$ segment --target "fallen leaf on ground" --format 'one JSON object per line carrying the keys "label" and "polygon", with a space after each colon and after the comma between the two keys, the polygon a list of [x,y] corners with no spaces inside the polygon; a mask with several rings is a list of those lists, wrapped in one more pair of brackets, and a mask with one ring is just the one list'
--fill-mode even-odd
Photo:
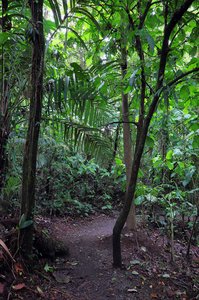
{"label": "fallen leaf on ground", "polygon": [[44,293],[39,286],[37,286],[37,290],[40,295],[44,295]]}
{"label": "fallen leaf on ground", "polygon": [[26,287],[27,286],[23,283],[18,283],[20,284],[13,285],[12,287],[15,291],[20,290]]}
{"label": "fallen leaf on ground", "polygon": [[134,235],[132,233],[128,233],[123,235],[126,237],[132,237]]}
{"label": "fallen leaf on ground", "polygon": [[73,266],[79,265],[78,264],[78,262],[74,261],[76,262],[73,262],[69,263]]}
{"label": "fallen leaf on ground", "polygon": [[19,263],[15,263],[14,268],[15,268],[15,272],[20,275],[22,275],[24,272],[24,270],[21,264]]}
{"label": "fallen leaf on ground", "polygon": [[136,288],[132,288],[134,289],[128,289],[127,291],[130,293],[137,293],[138,292]]}
{"label": "fallen leaf on ground", "polygon": [[136,271],[132,271],[132,275],[138,275],[140,274]]}
{"label": "fallen leaf on ground", "polygon": [[158,297],[157,293],[151,293],[150,295],[151,299],[158,299]]}
{"label": "fallen leaf on ground", "polygon": [[71,278],[70,276],[66,276],[66,275],[60,272],[53,272],[53,276],[58,283],[67,283],[71,282]]}
{"label": "fallen leaf on ground", "polygon": [[136,265],[139,264],[140,266],[141,262],[138,260],[134,260],[130,261],[131,266],[132,265]]}
{"label": "fallen leaf on ground", "polygon": [[143,252],[147,252],[147,251],[146,247],[142,246],[141,249]]}

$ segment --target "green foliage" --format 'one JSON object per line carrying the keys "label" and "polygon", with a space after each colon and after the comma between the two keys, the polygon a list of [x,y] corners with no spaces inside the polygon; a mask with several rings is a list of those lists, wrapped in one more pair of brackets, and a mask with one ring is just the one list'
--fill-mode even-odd
{"label": "green foliage", "polygon": [[48,273],[52,273],[54,271],[54,267],[49,265],[47,262],[44,267],[44,271]]}
{"label": "green foliage", "polygon": [[114,190],[115,190],[113,180],[110,173],[105,169],[100,167],[93,159],[89,160],[80,154],[75,154],[70,152],[65,145],[61,143],[57,143],[54,139],[45,137],[47,138],[40,140],[37,175],[37,187],[36,196],[38,200],[38,206],[44,208],[52,213],[73,214],[87,215],[95,210],[99,210],[101,207],[106,206],[106,209],[110,209],[110,207],[113,202]]}
{"label": "green foliage", "polygon": [[[197,72],[190,73],[187,77],[182,75],[198,67],[197,51],[198,23],[195,2],[177,25],[169,39],[169,49],[163,86],[156,92],[157,77],[164,25],[165,3],[169,4],[167,23],[171,19],[176,8],[175,5],[180,6],[181,1],[174,5],[171,1],[154,2],[145,12],[147,2],[143,1],[140,8],[136,1],[73,1],[45,0],[44,29],[47,42],[46,47],[43,109],[37,168],[37,185],[36,194],[38,211],[47,210],[52,213],[59,213],[87,215],[97,209],[111,210],[115,202],[115,193],[119,190],[124,192],[126,188],[125,167],[123,161],[123,148],[120,142],[117,149],[116,158],[112,158],[117,124],[121,119],[121,92],[128,94],[132,137],[132,143],[136,142],[137,123],[140,116],[140,88],[145,81],[144,116],[146,117],[155,92],[160,95],[159,108],[155,111],[146,140],[145,151],[139,172],[138,185],[136,191],[135,204],[152,210],[155,205],[160,206],[167,217],[176,215],[195,216],[198,208],[197,194],[199,141]],[[0,32],[1,59],[2,63],[1,86],[4,79],[9,83],[7,112],[1,111],[1,118],[6,116],[9,132],[7,150],[8,158],[8,171],[3,194],[14,206],[20,197],[21,174],[23,150],[27,125],[29,99],[30,57],[30,42],[37,32],[32,26],[29,9],[22,1],[10,1],[8,11],[13,25],[10,32]],[[121,48],[127,49],[128,66],[125,77],[121,80]],[[138,38],[141,43],[144,59],[140,60],[138,48]],[[141,17],[146,12],[144,23],[139,25]],[[142,65],[146,78],[142,79]],[[122,131],[118,138],[122,141]]]}
{"label": "green foliage", "polygon": [[179,187],[173,181],[168,184],[163,184],[153,187],[139,183],[137,188],[136,197],[134,202],[137,207],[141,207],[141,210],[149,214],[150,220],[160,227],[167,229],[168,222],[174,224],[177,229],[178,224],[181,220],[189,226],[189,228],[192,228],[194,219],[198,213],[198,199],[197,197],[198,189],[194,190],[187,191],[183,189],[183,186]]}

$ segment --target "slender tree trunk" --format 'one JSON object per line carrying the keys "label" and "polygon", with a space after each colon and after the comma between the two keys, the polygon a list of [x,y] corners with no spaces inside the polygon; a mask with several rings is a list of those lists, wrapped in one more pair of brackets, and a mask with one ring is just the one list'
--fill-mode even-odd
{"label": "slender tree trunk", "polygon": [[133,161],[131,175],[129,184],[126,192],[124,205],[122,210],[115,224],[113,231],[113,265],[116,267],[121,267],[122,263],[121,250],[121,241],[120,243],[121,236],[121,232],[127,219],[132,203],[132,199],[134,198],[139,169],[142,155],[144,149],[144,145],[146,140],[146,135],[147,133],[146,126],[145,131],[143,127],[143,129],[140,135],[140,141],[138,146],[135,150],[134,160]]}
{"label": "slender tree trunk", "polygon": [[116,130],[115,136],[114,147],[112,159],[109,164],[108,169],[108,171],[111,171],[111,169],[115,160],[117,153],[119,141],[120,125],[120,123],[118,123]]}
{"label": "slender tree trunk", "polygon": [[[37,151],[40,126],[42,105],[43,89],[43,80],[44,58],[44,49],[43,16],[43,0],[29,0],[30,10],[31,8],[32,21],[34,33],[32,37],[32,62],[31,79],[32,93],[30,103],[29,125],[26,140],[23,164],[22,191],[21,214],[25,216],[26,220],[33,220],[34,216],[35,200],[35,188],[36,166]],[[27,256],[31,254],[32,250],[33,236],[33,225],[32,225],[22,230],[20,238],[21,244],[22,249]]]}
{"label": "slender tree trunk", "polygon": [[[124,155],[124,160],[126,169],[127,187],[127,189],[130,183],[130,179],[132,166],[133,155],[132,150],[132,146],[131,131],[129,113],[129,107],[128,94],[124,94],[122,91],[122,109],[123,129],[123,135]],[[135,230],[136,226],[135,206],[133,202],[133,197],[130,211],[127,220],[126,224],[128,229],[131,230]],[[123,80],[127,72],[127,50],[124,48],[121,49],[122,59],[121,70],[122,76]]]}
{"label": "slender tree trunk", "polygon": [[[168,148],[169,142],[169,102],[168,95],[167,98],[165,100],[165,111],[163,111],[163,114],[162,127],[160,130],[160,137],[159,141],[160,145],[160,152],[162,156],[162,161],[166,162],[166,156]],[[168,183],[169,179],[169,175],[170,171],[166,167],[162,167],[161,174],[161,182],[166,183]]]}
{"label": "slender tree trunk", "polygon": [[[2,44],[1,51],[1,89],[0,110],[0,195],[2,190],[4,186],[6,175],[7,163],[7,159],[6,148],[10,130],[8,106],[9,96],[9,84],[7,78],[7,70],[5,62],[6,61],[5,56],[4,44],[3,46]],[[2,0],[2,13],[1,20],[2,28],[2,32],[8,32],[11,28],[11,22],[6,13],[6,12],[8,8],[8,0]]]}

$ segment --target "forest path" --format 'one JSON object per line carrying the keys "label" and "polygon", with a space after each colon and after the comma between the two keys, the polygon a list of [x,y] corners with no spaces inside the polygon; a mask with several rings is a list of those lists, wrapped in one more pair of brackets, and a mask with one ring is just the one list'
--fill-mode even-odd
{"label": "forest path", "polygon": [[68,299],[92,300],[117,299],[139,299],[138,295],[129,294],[128,289],[132,288],[132,284],[127,277],[124,270],[113,269],[112,264],[112,245],[111,238],[113,227],[116,221],[116,217],[104,215],[98,215],[93,217],[73,221],[71,220],[67,221],[59,219],[53,220],[51,229],[53,234],[60,240],[62,240],[69,248],[70,255],[67,261],[61,258],[56,261],[56,271],[54,272],[54,276],[60,284],[63,280],[64,285],[61,285],[61,289],[66,290]]}
{"label": "forest path", "polygon": [[[192,252],[196,251],[195,262],[191,263],[185,260],[184,256],[186,252],[186,244],[176,239],[175,248],[176,258],[175,264],[170,264],[170,254],[168,250],[168,238],[162,235],[161,231],[157,228],[147,228],[145,223],[139,222],[138,228],[136,233],[129,233],[124,229],[122,236],[122,256],[126,269],[122,270],[112,268],[112,231],[116,220],[116,216],[110,216],[102,214],[74,220],[70,218],[65,219],[61,218],[43,219],[52,236],[61,241],[69,247],[70,255],[65,257],[58,257],[53,264],[53,270],[52,275],[54,280],[49,283],[49,287],[45,286],[49,294],[49,300],[103,300],[107,299],[114,300],[145,300],[152,299],[171,300],[182,299],[191,300],[196,299],[197,292],[194,291],[194,283],[198,273],[196,267],[199,255],[197,247],[192,246]],[[184,273],[185,270],[189,270],[189,273]]]}

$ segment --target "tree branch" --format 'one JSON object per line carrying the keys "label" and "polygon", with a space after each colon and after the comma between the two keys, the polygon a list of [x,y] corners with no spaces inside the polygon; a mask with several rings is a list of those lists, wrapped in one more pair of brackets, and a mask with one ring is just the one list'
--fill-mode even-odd
{"label": "tree branch", "polygon": [[168,83],[163,89],[164,91],[168,86],[170,87],[175,84],[178,84],[181,79],[189,75],[190,74],[199,72],[199,67],[197,67],[185,73],[183,73]]}
{"label": "tree branch", "polygon": [[151,4],[152,0],[149,0],[146,5],[145,11],[144,12],[142,16],[141,14],[140,21],[138,28],[138,29],[142,29],[143,26],[147,15],[150,8],[152,4],[152,2]]}
{"label": "tree branch", "polygon": [[100,127],[108,127],[109,125],[118,124],[126,124],[124,123],[135,124],[133,125],[138,126],[138,123],[136,122],[131,121],[127,122],[123,121],[114,121],[116,122],[111,122],[106,124]]}
{"label": "tree branch", "polygon": [[164,77],[167,60],[169,49],[169,39],[172,32],[177,23],[181,20],[182,17],[194,1],[195,0],[186,0],[182,6],[177,10],[174,13],[170,21],[167,26],[165,26],[164,32],[164,36],[161,51],[161,55],[160,59],[158,75],[157,80],[156,91],[152,102],[149,108],[149,110],[145,120],[145,130],[148,130],[148,127],[150,123],[150,121],[156,108],[158,101],[160,97],[161,91],[162,90]]}
{"label": "tree branch", "polygon": [[[186,22],[181,25],[173,36],[172,38],[169,46],[171,47],[173,43],[173,41],[174,41],[176,37],[182,29],[184,27],[192,20],[195,18],[192,17],[190,18],[188,18],[190,19],[186,21],[188,22]],[[197,16],[199,13],[198,13],[194,16]]]}

